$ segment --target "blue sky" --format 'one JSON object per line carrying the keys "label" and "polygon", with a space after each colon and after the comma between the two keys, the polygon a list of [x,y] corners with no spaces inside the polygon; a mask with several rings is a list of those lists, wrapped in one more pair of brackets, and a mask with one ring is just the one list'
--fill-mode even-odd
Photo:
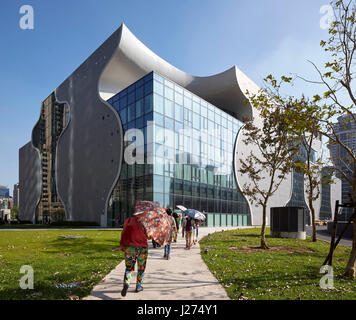
{"label": "blue sky", "polygon": [[[186,72],[196,75],[205,76],[221,72],[235,65],[258,84],[262,84],[262,78],[271,73],[277,75],[292,73],[298,73],[310,78],[316,78],[308,59],[320,64],[323,60],[323,54],[319,46],[320,39],[327,39],[327,30],[320,28],[320,21],[324,15],[319,12],[322,6],[330,3],[326,0],[302,0],[296,1],[274,0],[105,0],[2,0],[0,6],[0,184],[8,185],[12,191],[13,184],[18,182],[18,149],[29,141],[32,129],[39,116],[41,102],[62,82],[104,41],[124,22],[135,35],[148,47],[167,61]],[[34,9],[34,30],[22,30],[18,24],[21,17],[19,10],[22,5],[31,5]],[[314,89],[304,82],[298,82],[293,90],[312,94]]]}

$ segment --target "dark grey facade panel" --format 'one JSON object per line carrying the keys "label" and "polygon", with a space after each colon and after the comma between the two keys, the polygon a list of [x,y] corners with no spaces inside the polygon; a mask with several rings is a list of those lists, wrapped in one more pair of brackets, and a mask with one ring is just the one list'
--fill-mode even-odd
{"label": "dark grey facade panel", "polygon": [[94,221],[106,227],[106,216],[108,199],[118,179],[120,173],[123,153],[123,131],[120,118],[112,106],[100,98],[98,89],[99,85],[99,80],[104,69],[118,47],[121,36],[121,29],[119,29],[96,51],[65,81],[55,91],[57,102],[67,103],[70,112],[68,124],[60,136],[57,147],[56,170],[56,177],[58,194],[64,206],[67,220],[76,221]]}
{"label": "dark grey facade panel", "polygon": [[31,142],[29,142],[19,150],[19,179],[20,191],[19,216],[20,220],[29,221],[34,222],[36,210],[39,201],[41,196],[41,162],[39,152],[33,147]]}

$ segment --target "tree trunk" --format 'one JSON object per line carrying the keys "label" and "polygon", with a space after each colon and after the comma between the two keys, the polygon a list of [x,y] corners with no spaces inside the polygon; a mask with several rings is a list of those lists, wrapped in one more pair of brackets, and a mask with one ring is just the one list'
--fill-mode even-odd
{"label": "tree trunk", "polygon": [[348,262],[346,268],[344,275],[346,277],[355,278],[356,268],[356,264],[355,266],[356,260],[356,214],[353,219],[353,241],[352,248]]}
{"label": "tree trunk", "polygon": [[310,205],[312,220],[312,242],[317,242],[316,230],[315,215],[315,210],[312,204]]}
{"label": "tree trunk", "polygon": [[260,247],[263,249],[269,249],[269,247],[267,245],[265,238],[266,220],[266,204],[264,204],[263,207],[263,214],[262,219],[263,219],[262,223],[261,236],[261,243]]}

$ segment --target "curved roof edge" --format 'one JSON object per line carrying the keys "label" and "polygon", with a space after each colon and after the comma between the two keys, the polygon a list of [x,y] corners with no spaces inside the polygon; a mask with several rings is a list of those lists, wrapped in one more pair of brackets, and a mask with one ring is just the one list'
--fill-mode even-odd
{"label": "curved roof edge", "polygon": [[99,84],[99,92],[101,97],[106,100],[124,89],[148,73],[152,71],[156,72],[169,79],[216,106],[225,111],[234,114],[239,120],[243,121],[253,118],[254,111],[250,105],[246,103],[247,99],[245,93],[247,89],[252,92],[258,92],[259,87],[235,66],[225,71],[215,75],[203,77],[191,75],[175,67],[157,55],[146,46],[127,28],[124,23],[120,27],[107,41],[113,41],[113,37],[120,37],[119,43],[115,53],[103,72]]}

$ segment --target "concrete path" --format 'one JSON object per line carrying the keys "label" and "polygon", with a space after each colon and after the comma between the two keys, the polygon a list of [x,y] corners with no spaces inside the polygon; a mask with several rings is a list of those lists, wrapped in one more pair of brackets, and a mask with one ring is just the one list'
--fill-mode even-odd
{"label": "concrete path", "polygon": [[[136,284],[136,271],[131,284],[125,297],[121,296],[125,266],[124,260],[98,284],[92,291],[90,295],[83,300],[104,300],[109,299],[146,300],[230,300],[224,289],[210,272],[201,257],[199,244],[194,245],[190,250],[185,250],[185,242],[180,232],[177,243],[172,243],[171,256],[171,260],[163,260],[164,247],[154,249],[149,240],[149,254],[143,284],[144,290],[138,294],[134,292]],[[237,229],[239,227],[221,227],[219,228],[200,228],[199,233],[199,239],[206,235],[217,231],[233,229]]]}

